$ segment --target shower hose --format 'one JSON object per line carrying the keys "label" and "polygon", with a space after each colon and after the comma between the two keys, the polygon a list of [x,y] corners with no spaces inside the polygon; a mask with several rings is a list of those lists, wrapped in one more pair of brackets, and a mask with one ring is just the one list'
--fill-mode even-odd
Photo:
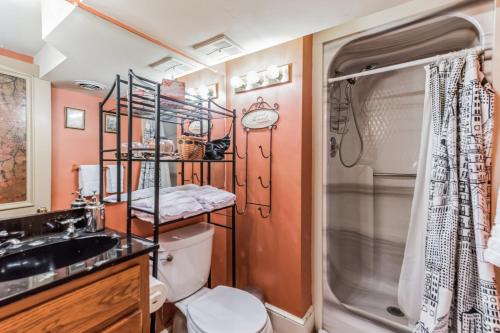
{"label": "shower hose", "polygon": [[349,130],[347,130],[342,132],[339,147],[339,158],[342,165],[347,168],[350,168],[356,165],[360,160],[362,156],[364,148],[364,143],[357,119],[356,113],[355,113],[352,102],[351,93],[352,83],[348,82],[346,86],[346,99],[349,106],[347,114],[347,118],[346,123],[348,126],[349,122],[349,114],[352,113],[352,117],[354,121],[355,128],[359,138],[360,142],[360,150],[358,155],[354,162],[350,164],[345,162],[342,154],[342,150],[344,139]]}

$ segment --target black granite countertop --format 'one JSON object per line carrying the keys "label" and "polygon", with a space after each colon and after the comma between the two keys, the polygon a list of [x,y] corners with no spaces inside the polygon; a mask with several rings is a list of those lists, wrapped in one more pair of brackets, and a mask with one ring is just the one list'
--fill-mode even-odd
{"label": "black granite countertop", "polygon": [[[0,306],[6,305],[15,301],[95,272],[153,251],[158,248],[151,241],[141,238],[133,236],[129,237],[126,234],[107,229],[103,231],[95,233],[86,233],[82,232],[76,239],[96,237],[112,238],[112,243],[108,242],[109,245],[107,250],[84,260],[61,267],[57,266],[42,273],[26,277],[10,280],[6,279],[7,274],[12,271],[8,257],[14,255],[21,256],[28,251],[35,253],[40,250],[37,256],[43,259],[43,255],[39,254],[43,251],[42,247],[55,244],[57,246],[63,242],[72,242],[63,238],[66,232],[56,233],[51,233],[48,235],[37,235],[27,239],[23,239],[21,244],[8,252],[0,255]],[[44,241],[38,247],[40,240]]]}

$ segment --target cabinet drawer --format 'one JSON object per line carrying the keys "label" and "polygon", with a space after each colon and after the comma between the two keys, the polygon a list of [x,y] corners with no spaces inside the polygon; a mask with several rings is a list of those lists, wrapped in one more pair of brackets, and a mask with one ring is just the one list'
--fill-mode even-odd
{"label": "cabinet drawer", "polygon": [[142,316],[140,311],[137,311],[132,314],[125,317],[103,330],[102,333],[137,333],[142,331]]}
{"label": "cabinet drawer", "polygon": [[65,294],[32,308],[0,321],[0,333],[15,333],[26,332],[35,333],[40,332],[61,333],[66,332],[70,333],[87,332],[101,332],[103,327],[107,326],[127,313],[131,313],[140,308],[140,292],[141,278],[139,266],[135,266]]}

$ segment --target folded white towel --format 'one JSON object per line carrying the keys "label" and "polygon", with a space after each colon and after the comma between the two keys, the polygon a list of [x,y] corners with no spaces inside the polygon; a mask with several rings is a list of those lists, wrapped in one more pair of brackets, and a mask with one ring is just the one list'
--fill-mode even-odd
{"label": "folded white towel", "polygon": [[94,194],[94,193],[99,194],[99,165],[80,165],[79,170],[79,188],[81,192],[82,196],[90,196]]}
{"label": "folded white towel", "polygon": [[[117,172],[118,168],[117,165],[110,165],[107,167],[106,178],[106,192],[109,193],[117,193]],[[125,167],[121,166],[121,174],[120,187],[123,191],[124,168]]]}
{"label": "folded white towel", "polygon": [[[234,204],[236,196],[232,193],[208,185],[202,186],[190,184],[173,187],[160,188],[160,218],[161,222],[166,222],[181,218],[186,218],[217,209],[227,207]],[[153,214],[154,208],[154,188],[147,188],[132,192],[133,207],[151,212],[147,213],[133,210],[135,216],[145,221],[154,222]],[[112,195],[104,198],[104,202],[116,202],[117,195]],[[122,196],[122,201],[126,201],[127,197],[126,192]]]}
{"label": "folded white towel", "polygon": [[[140,189],[132,192],[132,201],[140,200],[154,196],[154,187],[150,187],[148,188]],[[174,187],[165,187],[160,189],[160,195],[177,191],[184,191],[200,187],[197,185],[192,184],[183,185]],[[113,194],[102,199],[106,202],[113,203],[117,203],[117,195]],[[127,193],[122,193],[121,197],[121,201],[123,202],[127,201]]]}
{"label": "folded white towel", "polygon": [[[177,191],[160,195],[160,218],[162,222],[174,220],[180,218],[185,218],[199,214],[205,211],[203,207],[196,199],[189,195],[184,191]],[[153,196],[148,198],[134,201],[133,207],[139,208],[153,212],[154,208],[154,200]],[[153,215],[137,211],[134,211],[134,214],[141,219],[149,222],[153,222]]]}
{"label": "folded white towel", "polygon": [[194,197],[200,201],[205,202],[211,204],[217,204],[229,202],[235,199],[235,195],[233,193],[218,189],[218,188],[207,185],[198,188],[192,191]]}
{"label": "folded white towel", "polygon": [[487,243],[487,248],[484,252],[484,260],[496,266],[500,266],[500,190],[497,196],[497,207],[496,212],[495,223],[491,231],[490,237]]}

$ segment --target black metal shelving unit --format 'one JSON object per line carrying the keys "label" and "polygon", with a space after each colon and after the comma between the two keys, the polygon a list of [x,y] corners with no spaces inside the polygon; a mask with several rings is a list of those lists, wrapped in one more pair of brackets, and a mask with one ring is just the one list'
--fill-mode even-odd
{"label": "black metal shelving unit", "polygon": [[[185,165],[189,163],[194,167],[196,163],[200,168],[199,184],[204,186],[204,179],[205,165],[207,170],[207,184],[211,185],[212,163],[228,163],[232,165],[231,172],[231,190],[234,194],[236,190],[235,172],[236,162],[236,132],[235,127],[236,111],[227,109],[217,104],[212,100],[204,100],[196,97],[192,100],[183,100],[161,95],[161,84],[140,76],[129,70],[127,80],[122,79],[118,74],[108,94],[99,105],[99,155],[100,177],[100,201],[103,202],[104,184],[104,162],[114,162],[120,171],[122,165],[126,165],[127,213],[127,235],[132,236],[133,210],[144,212],[153,215],[154,221],[152,225],[154,243],[159,243],[159,227],[187,220],[183,218],[165,222],[160,221],[159,203],[160,199],[160,163],[178,163],[181,167],[181,184],[185,185]],[[205,121],[208,126],[205,136],[209,142],[212,138],[212,122],[216,119],[230,119],[233,128],[231,148],[223,160],[186,160],[162,158],[160,151],[160,127],[163,122],[179,125],[184,134],[184,122],[189,121],[199,121],[200,127],[200,134],[203,135],[203,125]],[[133,206],[132,197],[132,175],[134,162],[154,162],[154,207],[152,211],[138,208]],[[232,285],[236,287],[236,270],[235,266],[236,204],[189,217],[189,219],[205,215],[208,223],[230,230],[232,242],[231,256],[232,270]],[[132,147],[133,129],[133,118],[155,121],[155,145],[153,158],[140,158],[134,157],[134,151],[145,151],[144,147],[137,149]],[[104,148],[104,114],[110,114],[116,116],[116,148]],[[231,226],[215,223],[211,220],[211,214],[224,209],[231,209]],[[122,116],[127,119],[127,147],[126,156],[122,155],[121,138],[122,129],[121,122]],[[117,202],[121,202],[122,185],[121,172],[117,172]],[[152,255],[153,266],[152,275],[157,278],[158,268],[158,253],[156,250]],[[155,322],[155,317],[152,313],[151,320],[151,331],[154,332]],[[107,103],[114,98],[114,108],[107,110]],[[148,94],[137,94],[138,90]]]}

